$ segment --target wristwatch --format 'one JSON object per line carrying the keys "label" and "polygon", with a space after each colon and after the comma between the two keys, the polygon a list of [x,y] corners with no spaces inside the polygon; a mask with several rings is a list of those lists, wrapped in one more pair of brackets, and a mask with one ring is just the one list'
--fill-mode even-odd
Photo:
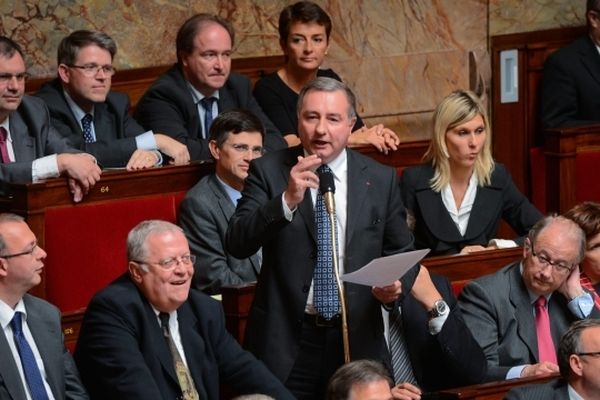
{"label": "wristwatch", "polygon": [[440,300],[435,301],[432,309],[428,311],[428,315],[430,319],[435,318],[446,315],[449,313],[449,308],[447,304],[443,299],[438,299]]}

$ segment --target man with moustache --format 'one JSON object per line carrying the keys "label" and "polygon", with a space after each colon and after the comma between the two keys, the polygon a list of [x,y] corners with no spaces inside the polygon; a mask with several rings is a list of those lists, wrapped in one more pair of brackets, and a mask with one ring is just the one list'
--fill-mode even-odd
{"label": "man with moustache", "polygon": [[187,193],[180,206],[179,223],[186,233],[192,252],[196,257],[193,287],[212,295],[219,293],[222,286],[256,281],[260,270],[260,257],[258,253],[243,259],[234,258],[226,249],[225,237],[229,221],[234,212],[247,176],[250,162],[263,154],[263,145],[264,129],[259,119],[249,112],[242,110],[232,110],[220,114],[211,125],[209,147],[215,162],[215,173],[204,177]]}
{"label": "man with moustache", "polygon": [[142,222],[131,230],[127,239],[128,271],[95,296],[87,307],[77,344],[75,359],[82,373],[82,379],[93,399],[177,399],[194,400],[198,399],[219,400],[219,385],[224,385],[240,394],[263,393],[278,399],[294,399],[266,368],[249,353],[244,350],[226,330],[221,304],[200,292],[190,289],[195,258],[190,252],[189,245],[181,228],[166,221],[152,220]]}
{"label": "man with moustache", "polygon": [[211,158],[208,144],[210,127],[213,119],[222,112],[233,109],[244,109],[253,113],[260,119],[266,130],[265,145],[266,150],[275,150],[288,147],[281,134],[263,112],[252,94],[250,81],[246,77],[230,72],[234,31],[232,25],[226,20],[216,15],[204,14],[196,14],[187,20],[178,31],[176,45],[178,62],[149,88],[137,105],[135,117],[146,128],[165,133],[187,145],[192,160],[205,160]]}
{"label": "man with moustache", "polygon": [[81,382],[74,362],[63,341],[60,310],[46,301],[26,293],[32,288],[40,283],[46,253],[38,244],[35,236],[22,217],[14,214],[0,214],[0,326],[3,332],[0,336],[0,353],[2,357],[0,364],[0,400],[13,400],[76,399],[83,400],[89,398]]}
{"label": "man with moustache", "polygon": [[24,94],[27,75],[23,52],[18,44],[6,37],[0,35],[0,182],[21,183],[36,182],[45,179],[64,175],[68,177],[69,187],[75,202],[81,201],[83,197],[100,178],[101,172],[94,158],[73,148],[66,140],[61,137],[51,124],[47,109],[42,101]]}
{"label": "man with moustache", "polygon": [[162,164],[161,152],[168,156],[171,164],[180,165],[189,162],[189,153],[184,145],[166,135],[144,130],[129,114],[129,99],[126,94],[110,91],[112,78],[116,71],[112,64],[117,48],[112,38],[103,32],[80,30],[72,33],[62,40],[58,49],[58,77],[45,85],[35,94],[46,102],[52,119],[52,123],[58,132],[78,148],[93,154],[104,168],[125,167],[129,170],[133,170],[151,167]]}

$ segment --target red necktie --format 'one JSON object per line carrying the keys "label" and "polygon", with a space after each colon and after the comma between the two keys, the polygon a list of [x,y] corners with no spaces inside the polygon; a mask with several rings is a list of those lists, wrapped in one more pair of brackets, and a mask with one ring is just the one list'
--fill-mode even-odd
{"label": "red necktie", "polygon": [[2,159],[2,163],[9,163],[11,162],[10,157],[8,152],[7,139],[7,132],[5,128],[4,127],[0,127],[0,154]]}
{"label": "red necktie", "polygon": [[549,315],[546,307],[546,299],[544,296],[540,296],[535,302],[536,320],[536,328],[538,344],[539,362],[549,361],[550,362],[557,363],[556,351],[551,334]]}
{"label": "red necktie", "polygon": [[586,289],[587,292],[591,294],[594,300],[595,307],[599,309],[600,309],[600,297],[591,282],[591,281],[588,276],[581,272],[580,277],[580,283],[583,288]]}

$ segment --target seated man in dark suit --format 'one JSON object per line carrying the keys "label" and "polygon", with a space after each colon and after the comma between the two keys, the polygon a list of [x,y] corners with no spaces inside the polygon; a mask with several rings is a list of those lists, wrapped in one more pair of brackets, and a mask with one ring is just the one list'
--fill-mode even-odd
{"label": "seated man in dark suit", "polygon": [[27,291],[40,283],[46,253],[38,244],[35,236],[22,217],[14,214],[0,214],[0,325],[3,331],[0,335],[0,399],[5,400],[48,399],[50,394],[57,400],[80,399],[89,399],[81,382],[74,362],[63,341],[60,311],[48,302],[28,294]]}
{"label": "seated man in dark suit", "polygon": [[69,179],[69,186],[75,202],[79,201],[99,179],[101,172],[94,158],[88,154],[80,153],[58,134],[51,124],[47,109],[42,100],[24,95],[27,74],[23,53],[17,43],[0,35],[0,182],[20,183],[35,182],[65,174]]}
{"label": "seated man in dark suit", "polygon": [[463,288],[459,300],[467,325],[485,353],[488,361],[487,380],[491,381],[539,375],[558,372],[555,346],[573,321],[597,316],[598,312],[594,310],[592,297],[582,289],[579,277],[579,264],[584,257],[585,237],[579,226],[572,221],[562,217],[545,217],[533,227],[525,241],[522,262],[516,262],[493,274],[473,280]]}
{"label": "seated man in dark suit", "polygon": [[195,257],[191,255],[187,240],[181,228],[169,222],[153,220],[143,222],[134,227],[127,237],[128,271],[94,296],[87,308],[82,325],[75,354],[75,358],[82,374],[82,379],[93,399],[197,399],[218,400],[220,383],[242,394],[263,393],[278,399],[294,399],[266,368],[249,353],[245,351],[226,330],[221,304],[200,292],[190,288]]}
{"label": "seated man in dark suit", "polygon": [[162,163],[162,157],[158,150],[171,158],[171,163],[179,165],[189,162],[189,153],[184,145],[166,135],[145,131],[129,114],[129,99],[126,94],[110,91],[112,77],[115,72],[112,62],[117,50],[115,42],[106,33],[81,30],[72,33],[61,41],[58,50],[58,77],[45,85],[35,94],[46,102],[55,128],[76,147],[93,155],[103,167],[126,167],[131,170],[151,167]]}
{"label": "seated man in dark suit", "polygon": [[260,258],[258,253],[242,259],[235,258],[225,250],[225,237],[229,220],[234,212],[244,186],[244,181],[248,174],[250,162],[263,154],[263,145],[264,129],[259,119],[251,113],[241,110],[232,110],[219,114],[212,124],[209,145],[211,153],[215,161],[215,173],[204,177],[187,193],[180,206],[179,222],[187,236],[192,252],[196,256],[194,280],[194,287],[209,294],[218,294],[223,285],[233,285],[257,280],[260,269]]}
{"label": "seated man in dark suit", "polygon": [[544,67],[542,85],[542,92],[540,97],[542,126],[548,128],[596,123],[600,123],[600,0],[587,0],[586,15],[588,34],[580,38],[549,56],[545,62]]}
{"label": "seated man in dark suit", "polygon": [[600,319],[589,319],[588,320],[578,321],[573,324],[561,339],[558,355],[558,360],[562,379],[554,380],[544,384],[524,386],[512,389],[507,395],[506,400],[524,400],[573,399],[596,400],[600,399]]}
{"label": "seated man in dark suit", "polygon": [[392,395],[391,391],[392,381],[385,367],[381,364],[375,361],[369,360],[357,360],[344,365],[337,370],[328,383],[326,400],[392,400]]}
{"label": "seated man in dark suit", "polygon": [[230,72],[232,48],[234,40],[234,30],[229,22],[215,15],[197,14],[186,21],[179,29],[176,42],[178,62],[149,88],[137,105],[135,117],[146,128],[165,133],[187,145],[189,149],[192,160],[202,160],[211,159],[208,144],[209,130],[212,120],[221,112],[233,109],[244,109],[253,113],[261,120],[266,130],[265,146],[268,151],[288,147],[281,134],[263,112],[252,95],[250,82],[246,77]]}

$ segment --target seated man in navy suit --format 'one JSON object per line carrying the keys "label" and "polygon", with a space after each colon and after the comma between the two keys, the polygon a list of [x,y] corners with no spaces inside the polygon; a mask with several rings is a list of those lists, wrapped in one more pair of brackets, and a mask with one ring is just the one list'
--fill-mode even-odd
{"label": "seated man in navy suit", "polygon": [[189,149],[192,160],[203,160],[210,159],[208,142],[210,125],[215,117],[221,112],[233,109],[244,109],[253,113],[260,119],[266,130],[265,147],[268,151],[287,147],[286,141],[264,113],[252,95],[250,82],[246,77],[230,72],[234,31],[231,24],[219,16],[207,14],[196,14],[187,20],[180,28],[177,35],[176,46],[178,62],[152,85],[140,100],[136,109],[135,118],[146,128],[165,133],[187,145]]}
{"label": "seated man in navy suit", "polygon": [[221,304],[202,293],[190,288],[195,258],[190,252],[189,245],[181,228],[166,221],[153,220],[140,223],[130,231],[127,240],[128,271],[94,296],[87,308],[78,340],[75,358],[82,373],[82,379],[93,399],[198,399],[219,400],[219,386],[223,384],[240,394],[263,393],[280,400],[294,399],[260,361],[244,350],[227,331]]}
{"label": "seated man in navy suit", "polygon": [[204,177],[187,193],[180,206],[179,223],[183,228],[190,243],[191,250],[196,256],[194,280],[194,287],[209,294],[218,294],[223,285],[234,285],[257,280],[260,269],[260,258],[258,253],[242,259],[233,257],[225,248],[225,238],[229,220],[234,212],[244,186],[251,160],[263,155],[263,145],[264,129],[259,119],[249,112],[242,110],[232,110],[219,114],[212,125],[209,145],[211,153],[215,161],[215,173]]}
{"label": "seated man in navy suit", "polygon": [[51,124],[47,108],[41,100],[24,95],[27,75],[23,52],[18,44],[6,37],[0,35],[0,182],[19,183],[36,182],[44,179],[66,175],[69,179],[69,187],[73,195],[74,201],[78,202],[100,178],[101,171],[91,155],[78,152],[66,139],[61,137]]}
{"label": "seated man in navy suit", "polygon": [[110,91],[112,77],[115,72],[112,62],[117,50],[115,42],[106,33],[81,30],[72,33],[61,41],[58,50],[58,77],[45,85],[35,94],[45,101],[49,109],[53,124],[59,133],[79,149],[91,153],[103,167],[126,167],[131,170],[151,167],[162,163],[162,156],[157,150],[170,157],[170,163],[180,165],[189,162],[189,153],[184,145],[166,135],[144,130],[129,114],[129,99],[126,94]]}
{"label": "seated man in navy suit", "polygon": [[0,364],[0,399],[48,399],[51,394],[55,400],[72,399],[89,399],[81,382],[71,355],[66,349],[63,341],[60,311],[54,306],[43,300],[28,294],[27,291],[40,283],[46,252],[38,246],[36,237],[22,217],[14,214],[0,214],[0,326],[4,332],[0,336],[0,353],[2,357]]}

